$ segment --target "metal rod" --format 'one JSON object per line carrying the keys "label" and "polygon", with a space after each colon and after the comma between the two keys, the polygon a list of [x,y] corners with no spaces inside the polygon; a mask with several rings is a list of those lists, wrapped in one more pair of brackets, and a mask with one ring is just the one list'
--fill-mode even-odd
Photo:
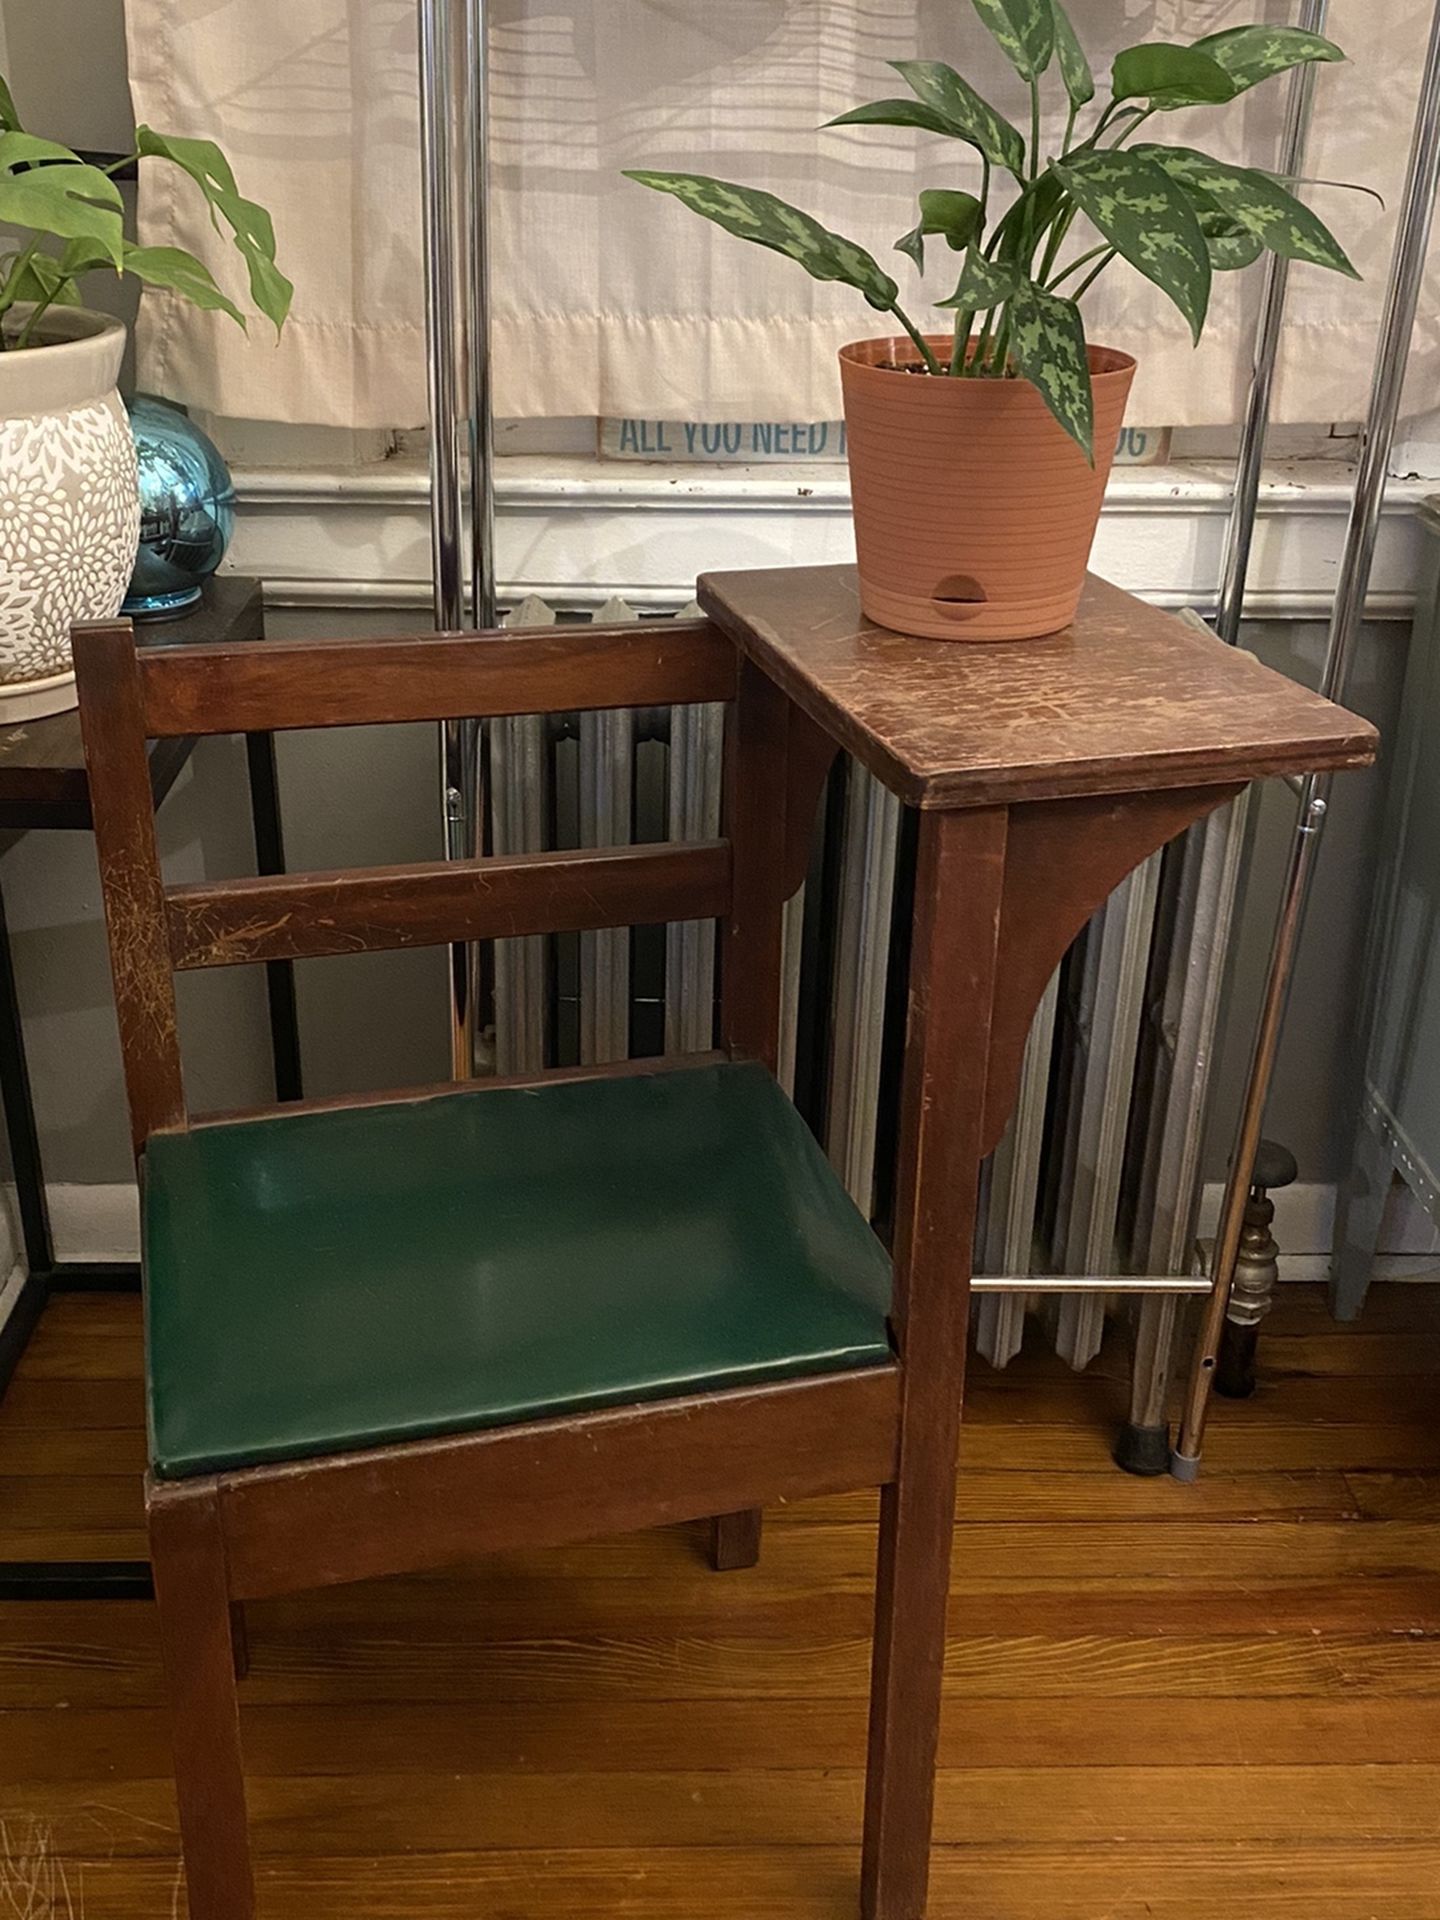
{"label": "metal rod", "polygon": [[970,1283],[972,1292],[978,1295],[1015,1295],[1036,1294],[1062,1297],[1077,1293],[1153,1296],[1157,1297],[1199,1295],[1209,1292],[1209,1280],[1203,1275],[1175,1275],[1155,1276],[1117,1275],[1023,1274],[1008,1275],[975,1275]]}
{"label": "metal rod", "polygon": [[[460,136],[463,188],[460,216],[464,249],[464,340],[467,381],[464,393],[467,439],[470,624],[481,631],[497,626],[493,410],[490,313],[490,118],[488,0],[464,0]],[[493,951],[474,944],[452,948],[452,1053],[464,1063],[456,1077],[468,1077],[476,1071],[476,1046],[485,992],[483,970]],[[452,857],[478,857],[483,850],[486,781],[481,722],[470,718],[457,723],[457,767],[463,827],[453,837],[464,849]]]}
{"label": "metal rod", "polygon": [[[444,631],[495,624],[493,461],[489,340],[487,11],[485,0],[419,0],[419,29],[422,176],[426,280],[427,368],[431,439],[432,553],[435,626]],[[474,720],[457,720],[442,727],[442,798],[446,856],[471,859],[480,851],[480,731]],[[449,952],[452,1074],[466,1079],[474,1072],[479,949],[457,944]]]}
{"label": "metal rod", "polygon": [[[1223,988],[1241,879],[1247,803],[1244,795],[1187,835],[1176,885],[1191,921],[1191,941],[1178,936],[1172,947],[1166,1005],[1175,1017],[1163,1122],[1153,1149],[1148,1222],[1143,1229],[1150,1267],[1170,1271],[1188,1269],[1201,1193],[1201,1152]],[[1213,628],[1228,645],[1239,644],[1276,373],[1289,286],[1289,260],[1273,252],[1266,257],[1254,341],[1251,378],[1240,441]],[[1135,1335],[1130,1432],[1163,1430],[1177,1320],[1174,1301],[1152,1300],[1139,1309]],[[1295,178],[1305,171],[1315,89],[1315,66],[1306,63],[1291,77],[1278,156],[1279,171]],[[1306,31],[1324,33],[1330,0],[1302,0],[1296,24]]]}
{"label": "metal rod", "polygon": [[474,627],[487,630],[497,624],[496,587],[493,412],[491,371],[489,210],[490,206],[488,0],[465,0],[464,169],[465,188],[463,214],[467,230],[466,333],[469,377],[467,399],[469,474],[471,611]]}
{"label": "metal rod", "polygon": [[[1419,96],[1410,161],[1378,344],[1374,375],[1321,687],[1328,699],[1343,692],[1362,620],[1408,356],[1440,180],[1440,4],[1436,5]],[[1182,1481],[1197,1478],[1219,1346],[1233,1281],[1245,1206],[1270,1085],[1297,943],[1328,803],[1330,775],[1306,776],[1245,1095],[1224,1198],[1213,1263],[1213,1286],[1206,1304],[1172,1471]]]}
{"label": "metal rod", "polygon": [[[421,0],[418,9],[423,222],[424,232],[434,625],[438,631],[457,631],[465,625],[465,569],[462,555],[463,491],[460,450],[461,395],[464,371],[466,294],[457,226],[455,157],[465,62],[457,58],[454,0]],[[441,781],[446,858],[470,858],[474,839],[474,743],[469,722],[449,721],[441,729]],[[474,1046],[473,968],[469,948],[460,944],[450,948],[450,1012],[452,1072],[457,1079],[470,1077]]]}
{"label": "metal rod", "polygon": [[461,555],[461,485],[458,427],[462,340],[461,315],[457,310],[458,266],[455,255],[454,173],[451,164],[451,134],[454,116],[455,54],[450,0],[419,0],[420,125],[426,304],[427,377],[430,435],[431,534],[434,615],[437,631],[463,627],[464,606]]}
{"label": "metal rod", "polygon": [[[1229,645],[1238,643],[1254,535],[1258,498],[1289,284],[1290,260],[1278,253],[1267,254],[1255,341],[1253,370],[1226,539],[1215,631]],[[1313,62],[1297,67],[1291,79],[1279,159],[1280,174],[1291,179],[1303,172],[1313,108],[1316,74]],[[1298,24],[1305,30],[1323,34],[1330,0],[1303,0]]]}

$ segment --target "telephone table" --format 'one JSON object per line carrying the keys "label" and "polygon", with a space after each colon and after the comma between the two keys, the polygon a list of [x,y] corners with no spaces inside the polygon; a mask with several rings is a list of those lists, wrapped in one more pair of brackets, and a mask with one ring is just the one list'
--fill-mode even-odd
{"label": "telephone table", "polygon": [[[1025,1038],[1047,980],[1081,927],[1132,867],[1257,777],[1368,765],[1377,745],[1373,727],[1239,652],[1095,578],[1088,585],[1074,626],[1046,640],[988,645],[911,638],[874,627],[861,615],[854,569],[834,566],[708,574],[699,581],[699,604],[739,647],[743,662],[731,739],[737,762],[736,872],[749,870],[738,841],[759,836],[784,884],[735,902],[725,955],[779,957],[779,896],[799,887],[820,788],[837,750],[846,749],[920,816],[896,1181],[892,1334],[901,1363],[899,1469],[888,1487],[879,1571],[871,1740],[882,1740],[890,1761],[866,1807],[867,1861],[886,1860],[890,1884],[865,1886],[865,1913],[923,1911],[977,1187],[981,1162],[998,1142],[1016,1098]],[[774,1059],[776,978],[749,989],[736,1043]],[[727,1520],[734,1541],[756,1540],[753,1515]]]}

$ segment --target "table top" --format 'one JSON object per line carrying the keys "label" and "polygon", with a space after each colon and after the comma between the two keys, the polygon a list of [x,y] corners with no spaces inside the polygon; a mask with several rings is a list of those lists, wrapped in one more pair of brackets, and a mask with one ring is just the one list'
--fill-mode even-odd
{"label": "table top", "polygon": [[856,569],[844,566],[754,570],[704,575],[697,590],[701,607],[801,707],[909,805],[940,809],[1080,795],[1234,783],[1267,775],[1367,765],[1378,739],[1374,727],[1239,651],[1093,576],[1089,579],[1075,624],[1059,635],[1035,641],[983,644],[913,638],[878,628],[860,613]]}
{"label": "table top", "polygon": [[[0,829],[89,828],[90,809],[78,710],[72,710],[0,729]],[[263,633],[263,598],[259,581],[241,576],[223,576],[207,581],[201,603],[190,613],[164,622],[136,622],[136,638],[142,646],[187,645],[259,638]],[[152,787],[157,805],[173,784],[194,746],[191,739],[171,739],[151,743],[150,762]]]}

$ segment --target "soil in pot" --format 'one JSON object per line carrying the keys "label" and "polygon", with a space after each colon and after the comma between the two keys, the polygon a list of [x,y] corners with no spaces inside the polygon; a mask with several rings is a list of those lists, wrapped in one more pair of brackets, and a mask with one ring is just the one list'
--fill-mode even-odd
{"label": "soil in pot", "polygon": [[[1095,406],[1095,466],[1057,423],[1033,384],[1022,379],[980,380],[905,374],[923,366],[910,341],[885,337],[846,346],[840,356],[863,611],[880,626],[922,637],[990,643],[1059,633],[1074,619],[1135,368],[1132,357],[1100,346],[1089,350]],[[929,343],[945,365],[952,342],[939,335]]]}

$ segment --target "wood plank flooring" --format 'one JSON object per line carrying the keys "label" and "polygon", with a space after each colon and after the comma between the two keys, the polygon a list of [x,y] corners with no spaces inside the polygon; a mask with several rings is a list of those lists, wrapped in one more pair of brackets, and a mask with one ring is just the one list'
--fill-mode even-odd
{"label": "wood plank flooring", "polygon": [[[1039,1352],[1001,1376],[978,1364],[963,1443],[932,1920],[1211,1920],[1229,1906],[1249,1920],[1440,1920],[1440,1291],[1382,1288],[1360,1329],[1333,1328],[1318,1294],[1290,1288],[1263,1344],[1263,1387],[1252,1403],[1219,1405],[1202,1480],[1194,1489],[1121,1477],[1106,1454],[1125,1388],[1119,1348],[1080,1378]],[[263,1920],[849,1920],[855,1904],[875,1499],[854,1495],[772,1513],[758,1570],[711,1574],[693,1527],[496,1560],[460,1574],[358,1586],[251,1608],[252,1673],[242,1692]],[[123,1602],[0,1605],[0,1917],[9,1920],[164,1920],[183,1913],[154,1621],[148,1605]],[[138,1309],[129,1298],[70,1295],[53,1302],[0,1412],[0,1558],[138,1556],[141,1454]]]}

